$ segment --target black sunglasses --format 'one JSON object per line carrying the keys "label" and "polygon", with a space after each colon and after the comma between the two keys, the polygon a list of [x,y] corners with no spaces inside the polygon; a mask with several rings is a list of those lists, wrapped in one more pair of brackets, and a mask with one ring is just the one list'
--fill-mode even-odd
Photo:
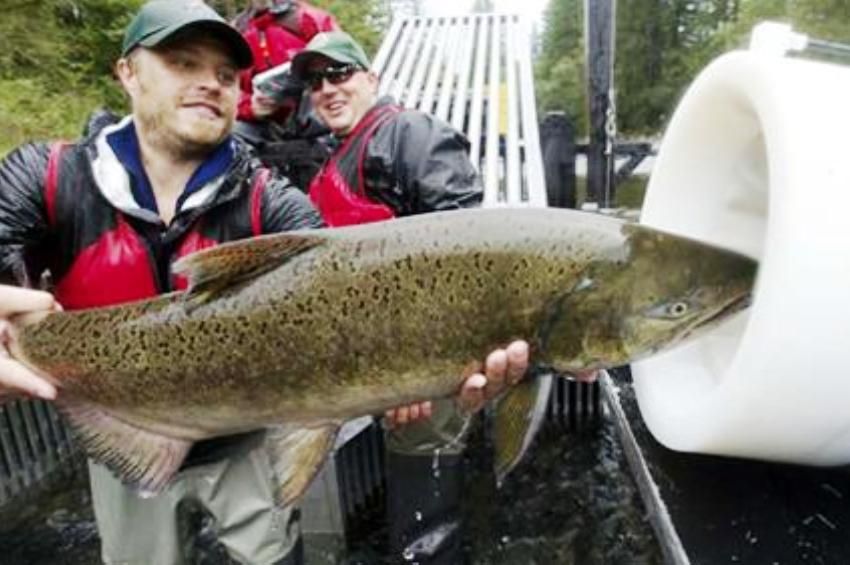
{"label": "black sunglasses", "polygon": [[361,67],[355,64],[345,64],[343,65],[335,65],[329,66],[321,70],[316,70],[305,74],[304,81],[311,91],[318,91],[322,86],[325,79],[333,85],[339,85],[349,80]]}

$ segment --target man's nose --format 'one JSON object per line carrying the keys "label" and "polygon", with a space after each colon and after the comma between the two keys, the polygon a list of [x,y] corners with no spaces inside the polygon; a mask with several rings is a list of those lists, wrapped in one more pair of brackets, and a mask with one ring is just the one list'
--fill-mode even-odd
{"label": "man's nose", "polygon": [[326,77],[321,77],[321,81],[315,91],[321,93],[327,91],[325,90],[331,91],[335,90],[338,86],[334,84]]}
{"label": "man's nose", "polygon": [[200,86],[207,89],[216,90],[222,87],[221,83],[215,69],[209,68],[205,68],[198,73],[197,79]]}
{"label": "man's nose", "polygon": [[227,72],[223,71],[214,65],[209,67],[205,67],[200,71],[198,80],[203,87],[218,90],[228,88],[234,84],[235,78],[230,76]]}

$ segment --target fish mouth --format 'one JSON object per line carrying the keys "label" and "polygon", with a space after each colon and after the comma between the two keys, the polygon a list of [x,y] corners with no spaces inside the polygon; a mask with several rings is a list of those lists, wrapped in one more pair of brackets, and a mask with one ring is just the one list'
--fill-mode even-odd
{"label": "fish mouth", "polygon": [[747,292],[737,297],[723,305],[708,317],[701,320],[689,328],[682,336],[681,340],[687,339],[693,332],[707,328],[717,324],[722,320],[732,315],[749,307],[752,302],[752,292]]}
{"label": "fish mouth", "polygon": [[717,322],[721,319],[749,307],[752,303],[752,292],[747,292],[736,298],[723,306],[707,319],[702,321],[697,327],[699,327]]}

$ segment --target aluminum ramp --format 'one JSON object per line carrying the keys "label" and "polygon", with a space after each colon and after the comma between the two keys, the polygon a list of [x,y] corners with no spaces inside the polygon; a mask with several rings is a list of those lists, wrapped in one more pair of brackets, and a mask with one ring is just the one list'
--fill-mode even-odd
{"label": "aluminum ramp", "polygon": [[484,206],[546,206],[546,193],[539,137],[531,57],[530,24],[523,16],[505,14],[478,14],[462,16],[422,17],[403,18],[395,20],[374,59],[373,68],[380,76],[380,93],[392,95],[403,106],[434,114],[464,133],[470,141],[472,161],[483,177],[485,189]]}

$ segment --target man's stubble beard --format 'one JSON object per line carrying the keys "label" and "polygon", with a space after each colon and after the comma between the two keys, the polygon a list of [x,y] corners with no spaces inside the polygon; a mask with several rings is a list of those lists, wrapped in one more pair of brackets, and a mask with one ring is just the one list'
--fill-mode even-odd
{"label": "man's stubble beard", "polygon": [[[182,134],[173,128],[169,128],[165,122],[166,113],[158,104],[153,109],[141,104],[135,113],[139,121],[138,127],[149,144],[173,155],[180,160],[201,160],[208,156],[222,141],[232,126],[225,128],[225,133],[217,136],[215,140],[208,142],[196,140]],[[144,85],[140,86],[142,97],[149,91]]]}

